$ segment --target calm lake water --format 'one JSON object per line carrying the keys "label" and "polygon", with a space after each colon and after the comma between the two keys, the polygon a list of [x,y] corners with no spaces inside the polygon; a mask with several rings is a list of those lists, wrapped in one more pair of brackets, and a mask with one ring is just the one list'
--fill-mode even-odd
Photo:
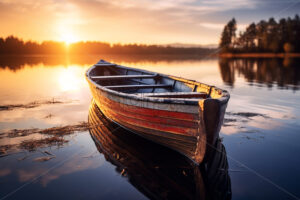
{"label": "calm lake water", "polygon": [[[64,199],[68,198],[75,199],[191,199],[195,198],[208,199],[295,199],[300,198],[300,142],[300,61],[295,59],[240,59],[236,60],[211,58],[177,57],[156,56],[151,58],[138,56],[106,56],[96,55],[94,56],[4,57],[0,58],[0,199]],[[196,169],[182,156],[170,150],[140,138],[105,120],[94,105],[84,74],[86,70],[101,58],[120,64],[183,77],[214,85],[229,91],[231,95],[220,136],[222,141],[218,145],[219,153],[212,154],[211,159]],[[88,129],[85,124],[88,120],[96,124],[100,122],[106,126]],[[65,133],[62,137],[56,132]]]}

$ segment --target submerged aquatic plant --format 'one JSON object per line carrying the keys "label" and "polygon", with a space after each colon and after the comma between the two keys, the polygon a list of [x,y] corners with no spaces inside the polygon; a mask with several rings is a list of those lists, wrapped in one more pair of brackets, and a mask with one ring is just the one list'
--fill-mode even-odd
{"label": "submerged aquatic plant", "polygon": [[[33,128],[31,129],[14,129],[6,131],[0,133],[0,139],[7,138],[20,138],[34,134],[39,134],[43,137],[36,139],[30,139],[24,140],[16,144],[6,145],[0,145],[0,157],[8,156],[13,149],[18,151],[22,150],[31,151],[35,151],[40,148],[43,148],[51,146],[57,146],[59,147],[70,141],[64,137],[73,134],[76,132],[83,132],[88,130],[93,127],[87,122],[80,122],[80,123],[73,125],[61,126],[44,129]],[[44,151],[52,159],[54,155],[48,152]]]}
{"label": "submerged aquatic plant", "polygon": [[24,109],[34,108],[39,106],[51,104],[61,104],[70,103],[74,101],[74,100],[63,101],[57,100],[55,100],[54,98],[50,100],[35,101],[25,104],[14,104],[4,105],[0,105],[0,111],[11,110],[23,108]]}

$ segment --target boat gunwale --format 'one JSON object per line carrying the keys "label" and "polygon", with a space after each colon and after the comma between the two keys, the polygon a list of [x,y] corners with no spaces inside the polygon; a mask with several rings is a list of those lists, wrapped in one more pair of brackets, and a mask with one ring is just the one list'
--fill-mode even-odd
{"label": "boat gunwale", "polygon": [[[200,101],[204,101],[207,99],[213,99],[218,101],[222,104],[221,105],[225,104],[229,101],[230,95],[227,91],[214,86],[202,83],[197,81],[166,74],[158,73],[149,71],[142,69],[138,69],[111,63],[105,61],[103,64],[98,62],[99,63],[95,64],[86,71],[86,79],[91,83],[98,89],[124,98],[130,98],[135,100],[152,102],[159,103],[179,104],[190,105],[198,105]],[[168,98],[152,97],[133,94],[116,91],[105,87],[95,82],[91,77],[90,72],[100,66],[99,65],[99,64],[105,66],[106,64],[109,65],[128,70],[145,73],[148,74],[157,74],[157,76],[160,76],[166,78],[193,85],[196,85],[201,87],[203,85],[210,88],[210,90],[215,89],[222,91],[221,97],[217,98],[194,99],[188,98]]]}

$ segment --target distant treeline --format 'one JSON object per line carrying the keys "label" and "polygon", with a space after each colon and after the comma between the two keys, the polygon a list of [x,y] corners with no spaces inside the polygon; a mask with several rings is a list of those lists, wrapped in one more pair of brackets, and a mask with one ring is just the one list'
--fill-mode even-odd
{"label": "distant treeline", "polygon": [[159,55],[165,54],[172,55],[188,54],[199,55],[205,55],[214,53],[215,49],[203,48],[183,48],[166,46],[154,45],[147,45],[129,44],[125,45],[119,44],[111,44],[103,42],[78,42],[67,45],[63,42],[47,41],[40,43],[29,41],[24,41],[14,36],[10,36],[6,38],[0,38],[0,54],[67,54],[65,53],[72,54],[133,54],[150,55],[154,54]]}
{"label": "distant treeline", "polygon": [[221,36],[220,44],[221,52],[226,53],[263,53],[300,53],[300,19],[298,15],[293,18],[282,18],[277,22],[274,18],[270,18],[267,22],[263,20],[256,24],[252,23],[248,26],[244,32],[240,32],[238,36],[236,34],[237,26],[236,21],[234,18],[225,26]]}

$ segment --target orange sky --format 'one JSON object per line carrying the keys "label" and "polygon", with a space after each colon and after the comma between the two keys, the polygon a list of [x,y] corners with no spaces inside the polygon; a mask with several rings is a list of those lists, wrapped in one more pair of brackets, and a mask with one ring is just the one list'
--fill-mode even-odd
{"label": "orange sky", "polygon": [[279,4],[285,1],[278,1],[275,7],[270,6],[272,1],[268,0],[204,0],[200,1],[194,0],[111,0],[107,1],[103,0],[0,0],[0,36],[5,37],[9,35],[14,35],[29,40],[41,41],[46,40],[55,40],[71,42],[82,40],[91,40],[104,41],[114,43],[148,43],[165,44],[172,43],[217,44],[223,27],[234,15],[237,19],[238,23],[243,27],[250,22],[265,18],[286,16],[293,15],[299,11],[293,11],[298,5],[294,6],[287,2],[283,5]]}

